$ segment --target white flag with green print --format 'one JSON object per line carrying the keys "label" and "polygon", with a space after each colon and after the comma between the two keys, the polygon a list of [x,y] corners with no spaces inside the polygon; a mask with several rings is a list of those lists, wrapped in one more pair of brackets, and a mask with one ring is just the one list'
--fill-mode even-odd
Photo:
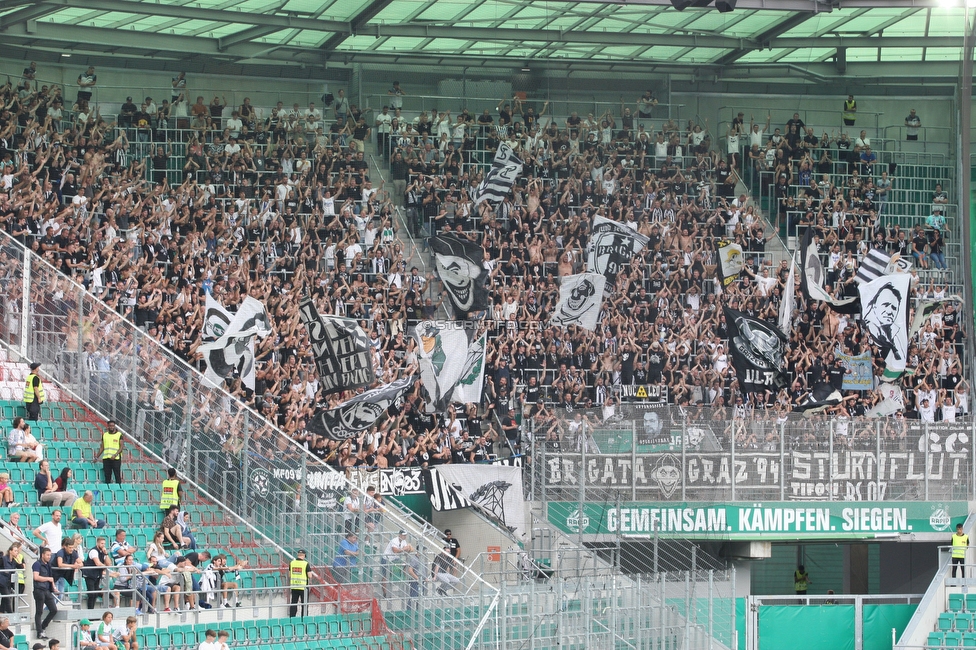
{"label": "white flag with green print", "polygon": [[468,334],[462,323],[450,321],[422,321],[415,329],[414,336],[418,343],[418,351],[420,375],[425,394],[426,410],[431,413],[446,410],[453,390],[465,372],[467,366]]}
{"label": "white flag with green print", "polygon": [[452,400],[453,402],[481,404],[486,361],[486,352],[487,332],[483,334],[468,345],[465,368],[464,372],[454,389]]}

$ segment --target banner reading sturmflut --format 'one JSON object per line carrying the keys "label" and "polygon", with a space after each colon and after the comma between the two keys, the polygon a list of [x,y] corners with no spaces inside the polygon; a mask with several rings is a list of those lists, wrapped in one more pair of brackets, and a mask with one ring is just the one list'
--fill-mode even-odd
{"label": "banner reading sturmflut", "polygon": [[370,385],[375,379],[369,338],[355,320],[331,316],[321,317],[311,300],[304,300],[300,307],[300,316],[308,331],[323,393],[328,394],[362,387]]}

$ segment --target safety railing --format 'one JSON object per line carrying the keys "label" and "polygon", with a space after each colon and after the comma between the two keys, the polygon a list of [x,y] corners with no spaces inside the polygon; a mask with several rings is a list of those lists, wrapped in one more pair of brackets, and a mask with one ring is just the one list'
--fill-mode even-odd
{"label": "safety railing", "polygon": [[[532,108],[537,116],[542,112],[544,105],[549,104],[543,117],[557,115],[561,128],[567,117],[574,113],[584,118],[590,115],[598,119],[609,110],[619,126],[623,114],[622,107],[629,109],[635,121],[648,125],[668,118],[679,119],[684,104],[657,101],[650,107],[651,117],[641,119],[638,112],[638,93],[633,95],[613,101],[606,101],[596,97],[567,99],[546,97],[527,97],[520,100],[525,109]],[[459,95],[405,94],[398,97],[402,102],[402,113],[411,115],[436,109],[440,112],[451,111],[454,116],[467,109],[476,120],[486,108],[497,123],[498,109],[507,104],[511,110],[515,103],[514,97],[483,97]],[[393,96],[380,93],[367,94],[367,105],[378,112],[384,105],[393,108]]]}
{"label": "safety railing", "polygon": [[[974,437],[976,424],[970,415],[953,422],[930,423],[893,417],[883,419],[823,417],[805,418],[776,411],[730,419],[731,411],[694,407],[689,409],[625,397],[626,403],[617,407],[620,426],[610,427],[592,422],[584,426],[561,418],[522,425],[534,460],[525,470],[532,495],[546,504],[557,503],[571,511],[592,503],[615,504],[634,502],[890,501],[967,501],[976,493]],[[622,530],[610,535],[609,539],[625,534]]]}
{"label": "safety railing", "polygon": [[[9,298],[5,331],[0,332],[24,357],[44,363],[49,375],[120,424],[120,428],[155,456],[168,458],[187,477],[288,551],[306,548],[313,566],[330,564],[345,532],[338,518],[338,503],[353,487],[344,476],[328,467],[224,391],[209,384],[185,362],[134,327],[132,323],[90,295],[4,234],[0,248],[0,284],[4,284]],[[396,505],[389,502],[381,519],[375,522],[375,531],[389,541],[401,528],[411,533],[411,544],[429,566],[442,544]],[[493,601],[498,591],[474,576],[470,579],[477,592],[471,598]],[[160,390],[171,416],[164,418],[146,418],[146,411],[155,410],[155,393]],[[108,362],[107,372],[89,370],[88,356],[96,351]]]}
{"label": "safety railing", "polygon": [[[869,131],[869,135],[878,135],[881,127],[881,122],[884,112],[858,110],[854,126],[845,126],[841,108],[843,100],[838,100],[837,110],[808,109],[799,107],[792,109],[777,109],[772,115],[769,136],[776,127],[785,136],[787,131],[785,124],[796,112],[806,127],[811,127],[818,136],[825,131],[837,135],[841,132],[847,132],[853,141],[861,129]],[[724,105],[719,108],[719,124],[724,128],[741,112],[745,121],[743,131],[746,136],[750,117],[754,116],[754,121],[762,127],[766,121],[766,116],[771,114],[769,107],[746,104],[731,106]]]}

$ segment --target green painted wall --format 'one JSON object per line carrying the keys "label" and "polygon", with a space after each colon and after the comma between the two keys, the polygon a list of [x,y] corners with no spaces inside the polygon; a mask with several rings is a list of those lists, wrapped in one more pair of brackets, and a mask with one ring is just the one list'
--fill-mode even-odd
{"label": "green painted wall", "polygon": [[[751,579],[751,594],[760,595],[789,595],[794,593],[793,584],[793,575],[797,562],[797,545],[773,545],[771,558],[753,562],[750,567]],[[803,546],[804,565],[812,580],[808,594],[824,594],[831,588],[838,594],[845,594],[845,544],[808,544]],[[868,593],[874,594],[880,593],[880,549],[878,544],[868,544]]]}

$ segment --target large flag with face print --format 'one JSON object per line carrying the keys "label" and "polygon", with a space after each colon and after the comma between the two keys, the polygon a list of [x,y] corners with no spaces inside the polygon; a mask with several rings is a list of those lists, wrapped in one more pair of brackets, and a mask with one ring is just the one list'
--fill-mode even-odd
{"label": "large flag with face print", "polygon": [[474,204],[477,205],[486,200],[497,202],[503,201],[510,191],[515,181],[521,173],[523,166],[522,162],[509,144],[502,142],[498,147],[491,167],[476,190],[474,197]]}
{"label": "large flag with face print", "polygon": [[840,313],[851,314],[859,314],[860,306],[857,297],[840,299],[836,299],[824,289],[826,274],[819,256],[817,245],[813,238],[814,228],[807,228],[800,247],[801,263],[801,290],[806,300],[823,301],[832,309]]}
{"label": "large flag with face print", "polygon": [[307,299],[300,304],[300,317],[307,329],[318,371],[320,387],[324,395],[367,386],[373,383],[375,376],[369,338],[355,320],[328,315],[324,317],[320,316],[313,302]]}
{"label": "large flag with face print", "polygon": [[468,339],[468,332],[462,323],[454,321],[423,321],[414,329],[414,337],[418,344],[418,351],[420,376],[425,394],[426,412],[431,413],[446,410],[455,387],[464,373],[467,361]]}
{"label": "large flag with face print", "polygon": [[862,284],[858,287],[862,308],[862,319],[878,349],[878,356],[885,360],[884,381],[894,381],[905,371],[909,339],[909,292],[911,276],[907,274],[893,274],[881,276],[870,282]]}
{"label": "large flag with face print", "polygon": [[618,223],[601,216],[595,216],[592,227],[591,247],[588,259],[588,271],[603,275],[606,280],[605,290],[612,290],[616,283],[617,276],[630,261],[633,256],[641,251],[650,239],[627,225]]}
{"label": "large flag with face print", "polygon": [[405,395],[413,389],[414,377],[410,376],[365,392],[356,396],[333,409],[321,409],[312,415],[306,429],[314,434],[338,441],[348,439],[373,426],[380,417],[384,415],[391,406],[398,406]]}
{"label": "large flag with face print", "polygon": [[744,392],[762,392],[768,390],[776,391],[787,385],[786,375],[782,368],[787,337],[776,328],[763,321],[750,317],[743,313],[726,307],[724,312],[729,331],[729,340],[732,363],[735,369],[740,388]]}
{"label": "large flag with face print", "polygon": [[602,302],[606,280],[605,276],[595,273],[581,273],[581,274],[565,276],[561,280],[559,301],[555,308],[551,321],[555,325],[562,326],[575,325],[591,331],[595,331]]}
{"label": "large flag with face print", "polygon": [[485,250],[477,243],[449,234],[432,237],[429,244],[434,257],[435,268],[448,294],[456,318],[462,319],[475,312],[483,311],[488,309],[486,281],[488,273],[483,263]]}
{"label": "large flag with face print", "polygon": [[211,385],[217,386],[236,374],[241,380],[243,384],[253,391],[255,386],[254,338],[267,336],[271,331],[264,305],[255,298],[247,297],[240,306],[237,312],[232,315],[208,293],[204,327],[202,333],[203,341],[198,350],[206,367],[204,373],[205,377]]}

